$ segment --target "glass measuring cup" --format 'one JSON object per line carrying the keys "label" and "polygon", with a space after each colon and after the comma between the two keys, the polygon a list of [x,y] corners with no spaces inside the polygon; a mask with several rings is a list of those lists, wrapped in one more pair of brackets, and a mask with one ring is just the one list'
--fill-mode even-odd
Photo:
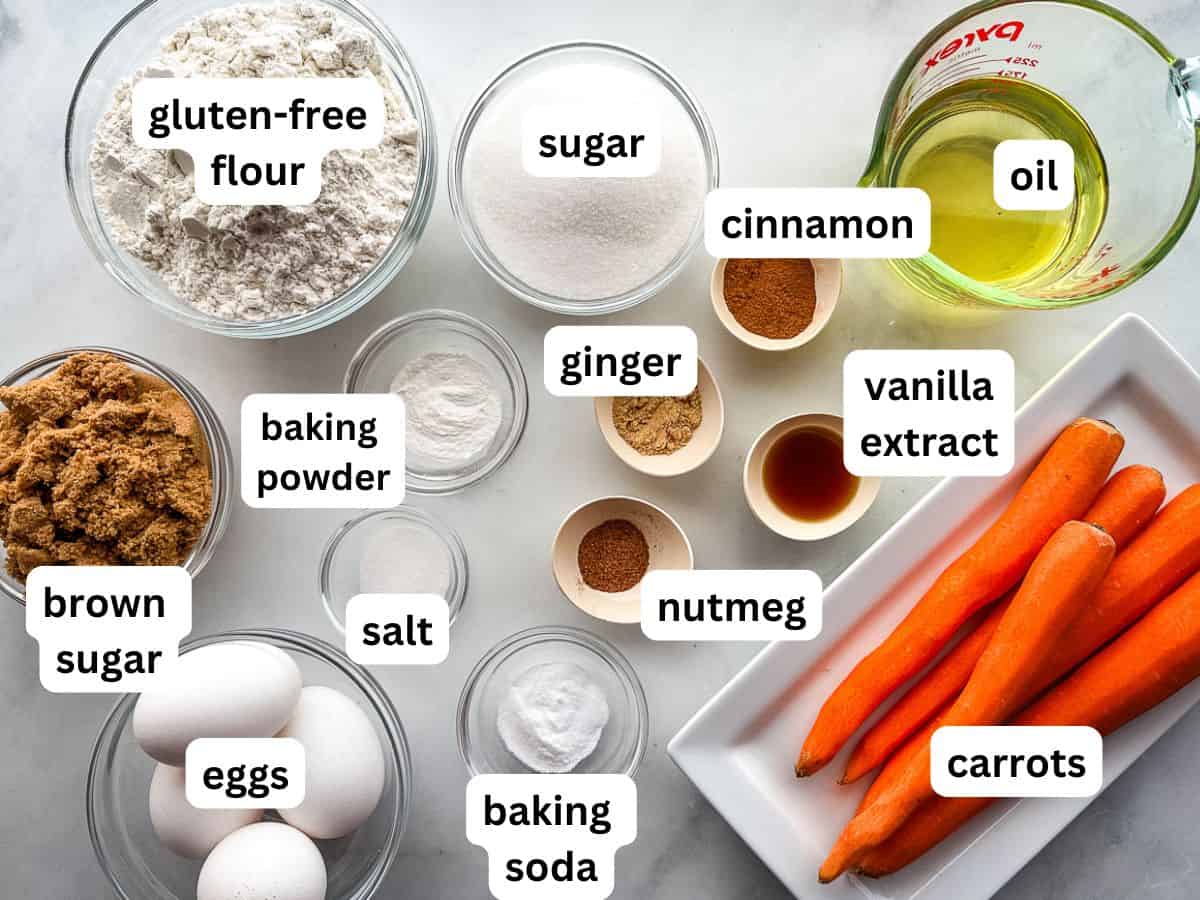
{"label": "glass measuring cup", "polygon": [[1178,58],[1130,16],[1094,0],[989,0],[964,8],[931,30],[904,60],[889,86],[878,118],[871,155],[860,186],[897,185],[899,160],[912,114],[936,117],[939,98],[960,91],[969,79],[1000,96],[1017,81],[1056,95],[1077,112],[1100,150],[1100,175],[1106,171],[1107,197],[1101,184],[1081,178],[1077,147],[1076,202],[1104,203],[1096,236],[1079,244],[1064,240],[1062,253],[1036,277],[1014,284],[975,281],[931,253],[917,259],[890,261],[890,267],[922,295],[954,306],[1056,308],[1098,300],[1137,280],[1161,260],[1182,235],[1200,199],[1200,57]]}

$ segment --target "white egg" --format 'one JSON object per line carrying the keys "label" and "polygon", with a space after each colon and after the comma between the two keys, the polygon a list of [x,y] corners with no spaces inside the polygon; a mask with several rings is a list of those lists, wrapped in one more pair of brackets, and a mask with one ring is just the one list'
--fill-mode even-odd
{"label": "white egg", "polygon": [[274,822],[259,822],[237,830],[222,840],[213,850],[201,868],[196,893],[197,900],[325,900],[327,882],[325,863],[318,848],[307,836],[290,826]]}
{"label": "white egg", "polygon": [[149,789],[149,812],[152,825],[160,841],[172,851],[182,856],[196,859],[203,858],[224,838],[235,830],[261,820],[263,810],[237,809],[224,810],[210,809],[198,809],[187,802],[185,790],[185,774],[183,769],[159,764],[155,769]]}
{"label": "white egg", "polygon": [[306,749],[306,792],[304,801],[296,808],[278,811],[283,819],[314,838],[336,838],[348,834],[365,822],[378,804],[385,780],[383,751],[374,727],[362,709],[342,693],[322,685],[303,688],[293,716],[279,736],[296,738]]}
{"label": "white egg", "polygon": [[174,674],[160,687],[142,694],[133,713],[133,734],[144,751],[160,762],[174,766],[183,766],[187,744],[198,737],[272,737],[289,720],[303,686],[300,672],[293,659],[273,648],[250,642],[229,642],[204,646],[181,655]]}

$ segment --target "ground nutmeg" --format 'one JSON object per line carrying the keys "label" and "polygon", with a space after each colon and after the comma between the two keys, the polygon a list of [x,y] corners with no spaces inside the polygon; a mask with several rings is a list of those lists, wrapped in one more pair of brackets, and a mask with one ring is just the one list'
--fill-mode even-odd
{"label": "ground nutmeg", "polygon": [[582,579],[589,586],[597,590],[612,593],[629,590],[639,583],[649,567],[649,547],[643,534],[638,527],[626,519],[610,519],[591,529],[584,536],[578,548],[578,565]]}
{"label": "ground nutmeg", "polygon": [[772,339],[788,339],[796,336],[812,323],[816,304],[815,275],[812,263],[806,259],[729,259],[724,267],[723,293],[728,309],[738,323],[755,334]]}

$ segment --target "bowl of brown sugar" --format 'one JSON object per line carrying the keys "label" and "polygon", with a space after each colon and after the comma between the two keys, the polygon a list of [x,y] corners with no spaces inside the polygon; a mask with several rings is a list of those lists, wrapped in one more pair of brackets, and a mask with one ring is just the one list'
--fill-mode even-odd
{"label": "bowl of brown sugar", "polygon": [[557,584],[566,598],[584,612],[602,620],[619,623],[637,623],[641,615],[640,582],[650,569],[692,569],[694,561],[691,545],[679,524],[664,510],[644,500],[628,496],[613,496],[593,500],[572,510],[559,528],[552,545],[552,568]]}
{"label": "bowl of brown sugar", "polygon": [[699,467],[713,455],[721,439],[724,428],[724,411],[722,395],[715,378],[702,360],[698,360],[697,386],[689,395],[681,397],[597,397],[594,402],[596,418],[601,432],[610,448],[618,458],[635,470],[653,476],[665,477],[683,474]]}
{"label": "bowl of brown sugar", "polygon": [[232,452],[222,425],[204,396],[179,374],[136,354],[109,347],[79,347],[44,355],[0,379],[0,594],[23,604],[25,576],[41,565],[181,565],[195,576],[210,558],[225,529],[231,508]]}
{"label": "bowl of brown sugar", "polygon": [[843,266],[839,259],[720,259],[714,267],[710,289],[712,304],[718,318],[730,333],[744,343],[754,348],[772,351],[790,350],[804,345],[816,337],[829,321],[840,296],[843,279]]}

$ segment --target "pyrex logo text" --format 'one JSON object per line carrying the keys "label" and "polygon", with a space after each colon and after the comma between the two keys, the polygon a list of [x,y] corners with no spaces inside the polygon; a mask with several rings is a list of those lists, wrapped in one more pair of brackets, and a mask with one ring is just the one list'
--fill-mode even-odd
{"label": "pyrex logo text", "polygon": [[1024,22],[1017,20],[995,24],[987,28],[979,28],[967,33],[962,37],[953,39],[926,60],[924,72],[936,66],[938,62],[953,55],[963,48],[972,46],[977,42],[982,43],[992,38],[1007,39],[1013,42],[1017,41],[1024,27]]}

